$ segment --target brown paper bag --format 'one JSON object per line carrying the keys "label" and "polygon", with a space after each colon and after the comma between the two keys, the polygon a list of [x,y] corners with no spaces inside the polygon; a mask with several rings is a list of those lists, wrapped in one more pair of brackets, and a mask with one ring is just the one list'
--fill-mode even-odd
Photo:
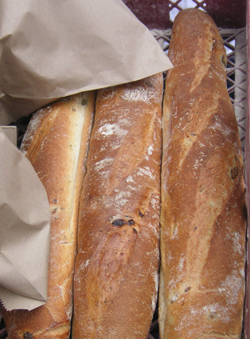
{"label": "brown paper bag", "polygon": [[26,157],[17,149],[0,128],[0,153],[1,157],[0,178],[0,265],[0,297],[7,309],[18,308],[25,308],[30,309],[36,307],[45,303],[47,296],[47,278],[50,235],[50,210],[46,192],[35,171]]}
{"label": "brown paper bag", "polygon": [[7,124],[18,119],[20,116],[27,115],[42,106],[58,98],[79,92],[134,81],[166,70],[172,67],[171,63],[151,33],[132,13],[121,0],[71,0],[15,1],[1,0],[0,5],[0,52],[1,56],[0,91],[0,125]]}

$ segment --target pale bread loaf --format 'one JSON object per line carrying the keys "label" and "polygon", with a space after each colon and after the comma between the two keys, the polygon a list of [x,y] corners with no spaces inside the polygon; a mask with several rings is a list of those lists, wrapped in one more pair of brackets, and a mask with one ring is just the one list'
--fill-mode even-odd
{"label": "pale bread loaf", "polygon": [[46,304],[31,311],[23,310],[17,310],[9,312],[4,312],[4,318],[6,325],[9,339],[49,339],[69,339],[72,311],[72,286],[76,249],[76,235],[79,197],[85,170],[85,164],[94,111],[94,92],[86,92],[61,99],[54,103],[45,107],[34,113],[23,140],[21,148],[34,167],[47,192],[51,211],[51,235],[48,286],[48,300]]}

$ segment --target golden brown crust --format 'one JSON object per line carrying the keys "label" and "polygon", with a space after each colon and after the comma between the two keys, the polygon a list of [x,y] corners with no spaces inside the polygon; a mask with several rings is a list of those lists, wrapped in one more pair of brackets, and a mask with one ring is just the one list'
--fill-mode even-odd
{"label": "golden brown crust", "polygon": [[163,90],[162,73],[137,82],[105,89],[98,91],[96,105],[95,121],[91,138],[86,174],[80,204],[78,240],[78,251],[74,282],[74,306],[73,339],[89,338],[120,338],[146,338],[151,322],[156,300],[158,285],[159,245],[160,181],[161,132],[161,109]]}
{"label": "golden brown crust", "polygon": [[72,293],[73,273],[76,250],[76,234],[79,197],[85,171],[85,163],[94,111],[94,92],[86,92],[62,99],[40,110],[34,114],[26,132],[21,148],[33,165],[47,192],[51,213],[51,236],[49,270],[48,287],[48,301],[45,305],[30,311],[18,310],[5,313],[5,318],[9,339],[40,338],[69,338],[72,308]]}
{"label": "golden brown crust", "polygon": [[161,235],[161,271],[159,319],[161,338],[219,338],[223,337],[240,338],[242,324],[244,293],[245,236],[246,225],[245,192],[241,147],[235,115],[226,87],[226,72],[225,68],[226,56],[221,37],[213,20],[205,13],[196,9],[188,9],[180,12],[174,23],[169,55],[174,67],[167,76],[163,110],[163,136]]}

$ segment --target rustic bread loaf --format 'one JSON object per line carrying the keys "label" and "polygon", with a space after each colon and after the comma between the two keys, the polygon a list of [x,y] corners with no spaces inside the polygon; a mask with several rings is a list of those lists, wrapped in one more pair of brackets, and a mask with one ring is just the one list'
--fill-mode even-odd
{"label": "rustic bread loaf", "polygon": [[245,240],[246,224],[245,191],[241,147],[235,115],[227,90],[226,81],[226,55],[222,39],[214,22],[208,14],[197,9],[186,9],[179,13],[174,22],[169,52],[169,56],[174,68],[167,73],[163,112],[163,148],[161,197],[162,201],[161,214],[161,261],[159,322],[161,339],[189,338],[240,338],[242,326],[245,276]]}
{"label": "rustic bread loaf", "polygon": [[85,163],[94,111],[94,92],[86,92],[62,99],[38,111],[33,115],[24,138],[21,148],[33,165],[47,192],[51,211],[51,235],[48,284],[48,300],[46,304],[31,311],[23,310],[16,310],[9,312],[4,312],[4,318],[6,325],[9,339],[24,339],[69,338],[72,309],[72,298],[73,274],[76,251],[76,233],[79,197],[85,171]]}
{"label": "rustic bread loaf", "polygon": [[86,173],[80,203],[78,231],[78,252],[76,262],[74,282],[74,300],[73,339],[89,338],[116,339],[134,338],[138,339],[147,337],[156,303],[158,287],[159,252],[160,181],[161,135],[161,116],[163,89],[163,78],[161,73],[151,77],[132,83],[99,90],[97,94],[95,120],[91,137]]}

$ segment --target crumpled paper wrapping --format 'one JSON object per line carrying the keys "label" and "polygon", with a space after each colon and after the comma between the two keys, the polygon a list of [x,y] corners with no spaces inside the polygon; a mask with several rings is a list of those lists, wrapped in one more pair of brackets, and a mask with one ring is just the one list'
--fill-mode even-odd
{"label": "crumpled paper wrapping", "polygon": [[49,253],[50,233],[50,212],[47,194],[34,169],[27,158],[12,144],[0,126],[0,141],[1,165],[0,186],[1,190],[0,199],[0,265],[1,269],[0,278],[0,296],[6,309],[19,308],[25,308],[30,309],[46,303],[47,293],[48,257]]}
{"label": "crumpled paper wrapping", "polygon": [[[1,0],[0,6],[0,125],[6,125],[27,115],[58,98],[84,91],[135,81],[166,70],[173,66],[151,33],[132,13],[121,0],[88,0],[84,1],[74,0],[45,0],[41,1],[27,0],[17,1]],[[0,297],[7,309],[32,309],[46,303],[49,243],[50,213],[46,193],[39,179],[34,172],[28,160],[12,145],[0,130],[0,154],[2,161],[0,169],[0,268]]]}
{"label": "crumpled paper wrapping", "polygon": [[42,106],[58,98],[83,91],[101,88],[137,80],[166,70],[172,67],[171,63],[151,33],[132,13],[121,0],[87,0],[83,1],[73,0],[50,0],[39,1],[29,0],[15,1],[1,0],[0,5],[0,50],[1,56],[0,71],[0,125],[6,125],[22,116],[30,113]]}

